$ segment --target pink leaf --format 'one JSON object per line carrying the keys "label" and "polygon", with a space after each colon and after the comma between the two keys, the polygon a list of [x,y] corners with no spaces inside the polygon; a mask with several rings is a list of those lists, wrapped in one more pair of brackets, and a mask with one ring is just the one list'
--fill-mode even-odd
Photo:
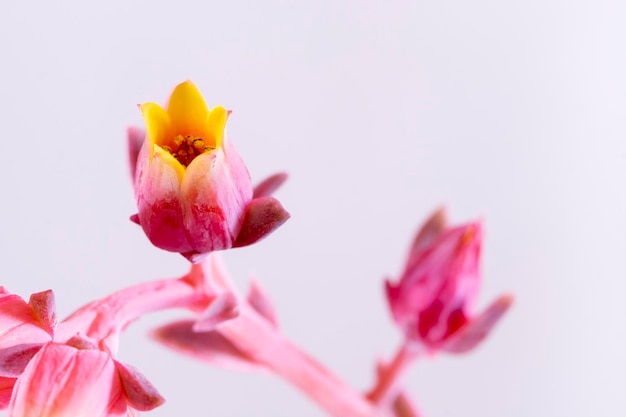
{"label": "pink leaf", "polygon": [[22,344],[2,349],[0,349],[0,377],[16,378],[20,376],[30,361],[43,345],[42,343],[25,343]]}
{"label": "pink leaf", "polygon": [[133,127],[129,127],[127,130],[129,165],[132,179],[134,183],[136,173],[136,169],[138,157],[145,137],[145,132],[138,128]]}
{"label": "pink leaf", "polygon": [[154,386],[148,381],[146,377],[135,368],[129,365],[123,364],[115,360],[114,362],[122,383],[122,387],[125,393],[129,405],[133,408],[140,411],[149,411],[163,404],[165,400],[158,392]]}
{"label": "pink leaf", "polygon": [[213,330],[217,325],[225,321],[235,318],[239,315],[238,303],[236,298],[232,292],[226,292],[216,297],[211,303],[203,315],[203,316],[198,319],[194,325],[193,330],[197,332],[201,332]]}
{"label": "pink leaf", "polygon": [[265,237],[275,230],[289,219],[290,215],[282,206],[279,201],[271,197],[261,197],[250,202],[246,208],[243,225],[235,241],[233,247],[240,247],[252,244]]}
{"label": "pink leaf", "polygon": [[474,318],[467,324],[450,337],[443,345],[440,349],[454,353],[461,353],[469,351],[478,345],[489,333],[495,325],[511,306],[513,302],[513,295],[506,294],[501,296],[495,301],[481,314]]}
{"label": "pink leaf", "polygon": [[276,328],[278,325],[277,315],[273,304],[271,300],[256,280],[252,280],[249,287],[249,291],[247,299],[248,303],[253,307],[253,309],[267,320]]}
{"label": "pink leaf", "polygon": [[272,175],[261,182],[254,187],[253,194],[254,199],[262,197],[267,197],[272,195],[288,178],[288,173],[281,172]]}
{"label": "pink leaf", "polygon": [[35,317],[41,324],[44,330],[46,330],[52,337],[57,324],[56,310],[54,294],[52,290],[48,290],[41,292],[32,294],[29,299],[29,303],[33,310]]}
{"label": "pink leaf", "polygon": [[263,367],[253,361],[246,355],[238,349],[218,331],[201,332],[197,332],[193,330],[195,323],[193,320],[185,320],[166,325],[154,330],[150,335],[156,340],[168,347],[172,349],[207,363],[233,370],[244,371],[263,369]]}

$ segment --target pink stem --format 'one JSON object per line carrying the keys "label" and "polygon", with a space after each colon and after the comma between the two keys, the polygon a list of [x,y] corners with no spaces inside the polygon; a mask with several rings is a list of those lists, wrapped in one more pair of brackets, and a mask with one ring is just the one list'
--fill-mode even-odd
{"label": "pink stem", "polygon": [[214,295],[208,292],[201,283],[186,277],[179,279],[169,279],[147,282],[132,286],[116,292],[102,299],[94,301],[84,306],[60,323],[55,334],[55,340],[62,342],[72,337],[78,333],[91,338],[97,342],[106,341],[109,348],[115,351],[117,347],[117,339],[121,331],[144,314],[169,308],[186,308],[198,311],[205,309],[213,299]]}
{"label": "pink stem", "polygon": [[380,417],[388,414],[375,408],[364,397],[309,356],[287,340],[266,321],[248,306],[242,306],[241,315],[236,319],[223,323],[218,327],[218,331],[231,341],[238,349],[259,363],[263,364],[298,388],[332,416],[337,417]]}
{"label": "pink stem", "polygon": [[408,365],[416,358],[416,354],[412,350],[408,348],[407,344],[403,343],[396,353],[391,363],[386,366],[381,366],[376,384],[367,394],[367,398],[375,405],[386,407],[390,405],[395,399],[398,393],[398,387],[401,378],[408,368]]}

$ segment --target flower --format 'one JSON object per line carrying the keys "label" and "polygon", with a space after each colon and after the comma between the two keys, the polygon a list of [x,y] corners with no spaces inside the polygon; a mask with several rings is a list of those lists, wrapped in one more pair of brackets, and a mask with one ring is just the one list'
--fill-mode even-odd
{"label": "flower", "polygon": [[125,416],[131,409],[143,411],[151,410],[163,403],[163,399],[145,377],[133,368],[115,361],[110,354],[99,350],[87,341],[76,337],[64,344],[51,342],[44,345],[28,364],[17,380],[9,408],[9,417],[94,417]]}
{"label": "flower", "polygon": [[[255,195],[246,165],[225,135],[226,122],[230,112],[220,105],[210,109],[196,86],[189,80],[178,85],[171,95],[166,109],[155,103],[146,103],[140,106],[146,125],[146,135],[136,129],[129,129],[131,168],[135,166],[134,181],[138,213],[131,218],[140,225],[152,243],[161,249],[179,253],[197,263],[209,252],[251,244],[266,236],[287,220],[289,215],[277,200],[261,192]],[[143,145],[137,145],[143,135]]]}
{"label": "flower", "polygon": [[411,248],[404,271],[397,284],[386,281],[386,294],[395,321],[402,328],[409,343],[414,346],[424,348],[429,351],[440,350],[458,353],[472,349],[481,341],[510,306],[513,300],[511,295],[501,295],[484,313],[474,317],[471,310],[478,292],[480,281],[480,257],[482,241],[482,226],[480,222],[472,222],[456,227],[448,227],[444,211],[439,209],[420,229]]}

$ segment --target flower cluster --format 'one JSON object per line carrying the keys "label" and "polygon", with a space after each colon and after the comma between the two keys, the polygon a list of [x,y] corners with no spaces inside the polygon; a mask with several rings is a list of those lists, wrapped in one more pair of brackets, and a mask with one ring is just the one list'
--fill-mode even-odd
{"label": "flower cluster", "polygon": [[139,106],[145,120],[145,129],[131,128],[128,132],[130,163],[138,212],[130,218],[141,227],[152,244],[166,251],[179,253],[190,261],[190,270],[180,278],[155,280],[131,286],[85,305],[58,323],[52,290],[32,294],[28,302],[0,286],[0,409],[7,409],[11,417],[130,416],[159,407],[165,399],[138,369],[117,359],[121,335],[128,325],[148,313],[169,308],[184,308],[190,312],[190,318],[166,324],[152,331],[152,338],[177,352],[207,363],[236,370],[265,370],[287,380],[334,417],[417,417],[419,413],[407,389],[401,386],[401,375],[421,355],[439,352],[464,353],[478,346],[512,304],[512,295],[502,295],[480,314],[474,314],[473,306],[480,287],[480,260],[484,226],[479,222],[450,227],[443,209],[436,212],[423,224],[410,248],[406,264],[397,282],[386,281],[386,296],[393,319],[404,337],[394,358],[376,364],[376,378],[370,390],[361,394],[288,340],[278,327],[278,317],[270,298],[256,281],[251,282],[247,297],[239,296],[216,252],[252,244],[272,233],[289,218],[289,214],[272,194],[286,181],[286,173],[275,174],[253,187],[247,168],[225,133],[229,111],[219,106],[210,109],[195,85],[188,81],[176,86],[165,108],[151,102]]}

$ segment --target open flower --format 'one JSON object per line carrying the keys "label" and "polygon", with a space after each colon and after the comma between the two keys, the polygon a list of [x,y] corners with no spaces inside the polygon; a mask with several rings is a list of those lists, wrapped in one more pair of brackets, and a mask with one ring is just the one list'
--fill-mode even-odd
{"label": "open flower", "polygon": [[131,151],[131,165],[136,167],[134,178],[138,213],[132,219],[141,225],[153,245],[168,251],[178,252],[194,262],[201,260],[206,254],[213,251],[251,244],[262,238],[286,221],[289,216],[276,199],[266,195],[254,195],[249,173],[242,159],[224,134],[226,122],[230,112],[220,105],[210,110],[194,83],[187,81],[178,85],[173,92],[166,109],[155,103],[146,103],[140,106],[146,123],[146,133],[141,146],[136,145],[143,132],[131,129],[128,134]]}
{"label": "open flower", "polygon": [[387,297],[394,319],[403,330],[409,343],[430,350],[442,350],[452,352],[463,352],[471,349],[483,339],[512,303],[512,297],[508,295],[500,296],[484,313],[473,317],[472,309],[480,285],[480,257],[482,241],[482,225],[478,222],[473,222],[452,228],[448,227],[443,210],[439,210],[422,226],[411,248],[405,269],[398,283],[386,282]]}

